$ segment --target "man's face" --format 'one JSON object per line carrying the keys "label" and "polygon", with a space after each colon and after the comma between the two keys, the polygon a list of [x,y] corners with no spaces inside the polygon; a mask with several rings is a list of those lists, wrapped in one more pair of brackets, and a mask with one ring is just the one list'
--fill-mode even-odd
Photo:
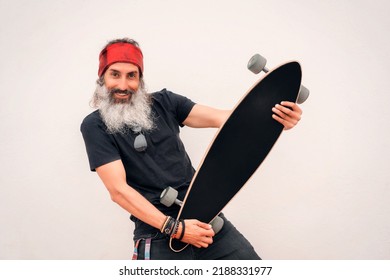
{"label": "man's face", "polygon": [[134,93],[138,90],[140,82],[140,76],[138,67],[136,65],[129,63],[123,63],[119,62],[113,64],[108,68],[104,74],[104,78],[105,84],[109,92],[113,91],[112,97],[119,103],[127,103],[131,100],[132,92]]}

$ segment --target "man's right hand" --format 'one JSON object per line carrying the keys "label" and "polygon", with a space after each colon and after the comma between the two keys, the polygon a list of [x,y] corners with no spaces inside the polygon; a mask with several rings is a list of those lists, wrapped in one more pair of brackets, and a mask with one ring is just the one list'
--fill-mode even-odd
{"label": "man's right hand", "polygon": [[[211,225],[199,221],[194,219],[190,219],[188,220],[184,220],[185,226],[185,230],[184,235],[182,239],[182,242],[188,243],[198,248],[206,248],[213,243],[213,237],[215,234],[211,226]],[[183,229],[181,223],[176,236],[180,236]]]}

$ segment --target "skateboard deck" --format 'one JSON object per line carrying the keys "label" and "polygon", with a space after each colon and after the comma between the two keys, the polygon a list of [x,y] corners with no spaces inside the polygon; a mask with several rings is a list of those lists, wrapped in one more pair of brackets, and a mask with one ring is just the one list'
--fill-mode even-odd
{"label": "skateboard deck", "polygon": [[[208,223],[214,219],[240,190],[254,173],[266,157],[279,137],[283,129],[282,125],[272,118],[272,108],[282,101],[289,101],[296,102],[301,83],[302,74],[300,64],[294,61],[282,65],[269,72],[254,85],[240,100],[229,117],[217,132],[191,182],[178,215],[177,219],[196,219]],[[188,245],[177,240],[170,238],[170,248],[176,252],[180,252]]]}

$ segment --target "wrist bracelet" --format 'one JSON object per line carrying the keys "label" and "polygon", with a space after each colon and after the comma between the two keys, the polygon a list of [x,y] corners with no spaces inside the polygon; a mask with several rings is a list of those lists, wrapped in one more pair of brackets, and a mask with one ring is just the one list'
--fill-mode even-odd
{"label": "wrist bracelet", "polygon": [[179,223],[183,224],[182,225],[182,231],[179,238],[178,239],[178,240],[182,240],[183,236],[184,238],[185,228],[185,223],[183,219],[180,219]]}
{"label": "wrist bracelet", "polygon": [[171,237],[174,238],[175,238],[179,228],[180,222],[180,220],[176,220],[178,221],[175,221],[174,228],[171,234]]}
{"label": "wrist bracelet", "polygon": [[171,217],[169,216],[167,216],[165,221],[160,229],[160,232],[163,233],[164,233],[164,230],[170,218],[171,220]]}
{"label": "wrist bracelet", "polygon": [[169,219],[166,224],[164,228],[163,229],[162,233],[163,233],[169,236],[171,235],[174,229],[174,228],[176,221],[174,218],[170,217],[169,218]]}

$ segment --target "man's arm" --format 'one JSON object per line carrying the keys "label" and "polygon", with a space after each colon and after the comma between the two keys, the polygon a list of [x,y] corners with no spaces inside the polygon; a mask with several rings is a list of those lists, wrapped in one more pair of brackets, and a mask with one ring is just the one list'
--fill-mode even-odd
{"label": "man's arm", "polygon": [[130,213],[138,218],[143,217],[143,221],[156,228],[160,228],[167,217],[156,208],[139,193],[131,187],[129,187],[126,181],[126,175],[122,160],[117,160],[99,167],[96,170],[99,176],[108,190],[112,200]]}
{"label": "man's arm", "polygon": [[[97,172],[110,194],[111,199],[131,214],[146,223],[160,230],[167,217],[127,183],[125,170],[121,160],[114,161],[96,168]],[[212,236],[214,236],[214,232],[208,224],[200,222],[196,220],[186,220],[185,234],[183,238],[183,242],[189,243],[197,247],[206,247],[212,243]],[[182,229],[181,224],[177,235],[179,237]]]}
{"label": "man's arm", "polygon": [[[192,109],[183,124],[190,127],[198,128],[202,128],[211,127],[218,128],[222,126],[222,125],[232,112],[232,110],[223,110],[210,107],[204,105],[196,104]],[[301,118],[302,112],[301,108],[294,102],[286,102],[284,101],[280,104],[276,104],[270,113],[275,120],[279,122],[283,125],[285,130],[291,129],[298,123]]]}
{"label": "man's arm", "polygon": [[220,128],[225,121],[230,115],[232,111],[230,110],[222,110],[203,105],[196,104],[192,109],[187,117],[183,123],[184,125],[195,128]]}

